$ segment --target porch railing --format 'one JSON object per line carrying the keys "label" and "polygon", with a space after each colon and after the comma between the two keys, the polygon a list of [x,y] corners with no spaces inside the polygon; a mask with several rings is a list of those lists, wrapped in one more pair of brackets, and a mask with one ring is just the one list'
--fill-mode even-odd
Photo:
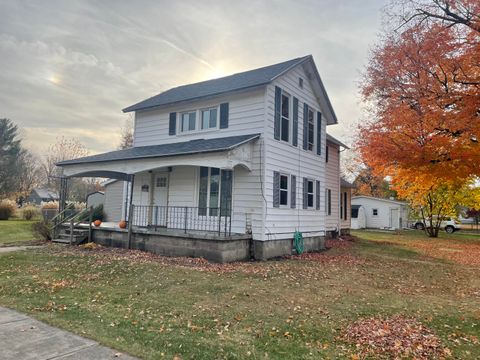
{"label": "porch railing", "polygon": [[162,228],[182,230],[186,233],[188,231],[201,231],[214,232],[220,235],[231,236],[231,209],[226,208],[198,207],[164,206],[154,206],[132,205],[132,225],[138,227],[143,227],[157,230]]}

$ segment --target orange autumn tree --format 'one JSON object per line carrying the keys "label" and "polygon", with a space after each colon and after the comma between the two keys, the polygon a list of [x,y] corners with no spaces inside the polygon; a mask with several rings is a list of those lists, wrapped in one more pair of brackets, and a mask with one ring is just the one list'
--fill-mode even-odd
{"label": "orange autumn tree", "polygon": [[[424,201],[436,190],[441,191],[439,186],[420,186],[419,182],[434,179],[450,188],[464,187],[473,177],[480,175],[480,50],[480,2],[468,0],[439,0],[426,3],[408,1],[403,5],[413,4],[419,8],[410,8],[412,15],[404,16],[402,26],[386,33],[382,41],[373,51],[361,87],[363,98],[371,110],[371,121],[361,126],[357,145],[363,161],[379,176],[391,176],[395,191],[412,202],[412,196]],[[468,21],[447,21],[460,11],[468,15]],[[416,180],[403,182],[400,190],[400,177]]]}

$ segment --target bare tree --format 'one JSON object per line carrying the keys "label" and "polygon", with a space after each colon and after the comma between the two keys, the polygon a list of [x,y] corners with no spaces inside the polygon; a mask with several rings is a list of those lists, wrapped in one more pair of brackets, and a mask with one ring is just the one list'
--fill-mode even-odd
{"label": "bare tree", "polygon": [[121,130],[121,138],[120,143],[118,148],[121,149],[127,149],[133,147],[133,126],[131,121],[130,120],[126,120]]}
{"label": "bare tree", "polygon": [[87,156],[88,152],[87,148],[76,138],[67,138],[62,136],[57,138],[55,143],[50,146],[45,156],[42,166],[45,177],[47,181],[47,187],[56,189],[56,184],[57,182],[53,180],[59,175],[59,170],[56,164],[62,161]]}
{"label": "bare tree", "polygon": [[19,170],[17,188],[17,193],[19,198],[26,199],[30,193],[32,189],[39,186],[45,182],[45,179],[39,159],[34,154],[29,151],[24,151],[19,160]]}
{"label": "bare tree", "polygon": [[399,18],[400,22],[398,27],[400,28],[410,23],[439,22],[448,27],[459,25],[466,26],[477,32],[480,32],[480,2],[477,0],[405,0],[392,2],[392,12],[399,15],[393,16]]}

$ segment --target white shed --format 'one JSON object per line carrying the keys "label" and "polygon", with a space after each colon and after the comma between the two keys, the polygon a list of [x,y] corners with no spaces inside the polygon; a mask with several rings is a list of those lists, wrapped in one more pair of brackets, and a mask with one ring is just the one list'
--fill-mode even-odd
{"label": "white shed", "polygon": [[351,208],[351,229],[365,229],[366,227],[366,219],[365,210],[363,206],[359,205],[352,205]]}
{"label": "white shed", "polygon": [[352,209],[354,205],[359,205],[362,207],[365,214],[365,227],[368,228],[391,229],[401,229],[407,227],[407,223],[409,214],[409,207],[407,203],[395,200],[378,198],[360,195],[352,197]]}

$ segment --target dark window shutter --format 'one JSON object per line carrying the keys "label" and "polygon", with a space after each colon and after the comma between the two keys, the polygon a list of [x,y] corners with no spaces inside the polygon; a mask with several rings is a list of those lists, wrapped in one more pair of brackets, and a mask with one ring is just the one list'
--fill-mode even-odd
{"label": "dark window shutter", "polygon": [[348,220],[347,206],[348,204],[348,196],[347,192],[344,192],[344,220]]}
{"label": "dark window shutter", "polygon": [[316,210],[319,210],[320,208],[320,181],[317,180],[316,183],[316,190],[315,194],[316,200]]}
{"label": "dark window shutter", "polygon": [[292,175],[291,176],[291,192],[290,207],[292,208],[296,208],[296,176]]}
{"label": "dark window shutter", "polygon": [[274,139],[279,140],[280,138],[280,133],[281,113],[281,90],[277,85],[275,88],[275,94],[274,115]]}
{"label": "dark window shutter", "polygon": [[308,146],[308,106],[305,102],[304,106],[303,115],[303,149],[306,150],[307,150]]}
{"label": "dark window shutter", "polygon": [[280,173],[275,171],[273,173],[273,207],[277,207],[277,209],[280,205],[280,191],[279,187],[280,183]]}
{"label": "dark window shutter", "polygon": [[298,144],[298,99],[295,97],[293,97],[293,118],[292,141],[292,145],[296,147]]}
{"label": "dark window shutter", "polygon": [[169,118],[169,135],[171,136],[176,134],[176,112],[171,112]]}
{"label": "dark window shutter", "polygon": [[303,209],[307,209],[308,207],[308,180],[307,178],[303,178]]}
{"label": "dark window shutter", "polygon": [[320,112],[317,112],[317,154],[320,155],[322,146],[321,143],[322,124],[322,116]]}
{"label": "dark window shutter", "polygon": [[329,160],[329,147],[330,146],[326,145],[326,162],[330,161]]}
{"label": "dark window shutter", "polygon": [[220,105],[220,127],[221,129],[228,128],[229,124],[229,103],[223,103],[221,104]]}

